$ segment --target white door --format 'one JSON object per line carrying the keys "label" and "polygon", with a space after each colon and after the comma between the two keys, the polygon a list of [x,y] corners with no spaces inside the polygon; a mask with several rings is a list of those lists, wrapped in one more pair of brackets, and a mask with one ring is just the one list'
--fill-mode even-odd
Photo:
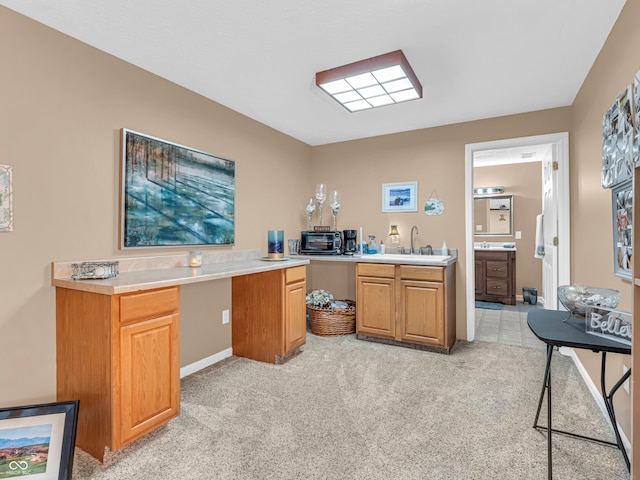
{"label": "white door", "polygon": [[546,309],[557,309],[558,265],[558,249],[557,245],[558,229],[557,206],[557,187],[558,183],[557,178],[558,173],[556,149],[556,145],[552,145],[552,148],[548,150],[543,160],[542,170],[543,178],[542,182],[543,186],[543,224],[544,256],[542,260],[542,280],[544,304]]}

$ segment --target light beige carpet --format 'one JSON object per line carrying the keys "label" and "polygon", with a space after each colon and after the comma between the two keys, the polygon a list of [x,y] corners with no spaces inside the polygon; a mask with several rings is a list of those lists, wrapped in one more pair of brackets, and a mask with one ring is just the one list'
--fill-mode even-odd
{"label": "light beige carpet", "polygon": [[[450,480],[547,479],[546,434],[532,428],[544,370],[545,351],[481,342],[457,344],[451,356],[361,341],[351,337],[321,338],[310,334],[303,353],[286,364],[277,366],[234,357],[183,379],[181,416],[153,433],[118,452],[108,465],[102,465],[77,448],[73,479],[386,479],[443,479]],[[554,354],[553,375],[554,427],[612,440],[610,429],[570,359]],[[628,479],[621,453],[613,448],[558,435],[554,437],[554,479],[581,480]]]}

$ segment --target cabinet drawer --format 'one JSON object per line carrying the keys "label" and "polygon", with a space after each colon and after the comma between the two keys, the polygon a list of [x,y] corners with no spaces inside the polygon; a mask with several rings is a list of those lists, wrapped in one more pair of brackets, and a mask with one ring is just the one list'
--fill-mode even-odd
{"label": "cabinet drawer", "polygon": [[504,261],[486,261],[486,276],[489,277],[508,278],[508,262]]}
{"label": "cabinet drawer", "polygon": [[391,264],[360,263],[357,263],[357,275],[360,276],[378,277],[391,278],[395,278],[395,265]]}
{"label": "cabinet drawer", "polygon": [[486,295],[509,295],[509,283],[508,279],[487,278],[486,283]]}
{"label": "cabinet drawer", "polygon": [[304,281],[306,278],[306,267],[304,266],[295,267],[289,268],[285,270],[285,283],[288,284],[293,283],[299,281]]}
{"label": "cabinet drawer", "polygon": [[443,282],[444,280],[444,270],[442,267],[420,266],[401,265],[400,268],[400,275],[401,279],[421,280]]}
{"label": "cabinet drawer", "polygon": [[179,312],[179,287],[171,287],[171,288],[149,291],[127,295],[120,296],[120,319],[121,323],[125,323],[153,318]]}
{"label": "cabinet drawer", "polygon": [[499,261],[508,261],[514,253],[513,251],[489,251],[475,250],[474,254],[476,260]]}

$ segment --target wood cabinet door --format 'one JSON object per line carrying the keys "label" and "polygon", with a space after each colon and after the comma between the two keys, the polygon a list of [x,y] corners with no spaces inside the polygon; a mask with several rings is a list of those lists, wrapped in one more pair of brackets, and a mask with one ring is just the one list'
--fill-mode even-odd
{"label": "wood cabinet door", "polygon": [[357,298],[356,319],[357,333],[361,334],[394,339],[396,331],[396,323],[395,280],[392,278],[386,278],[364,277],[359,276],[357,279]]}
{"label": "wood cabinet door", "polygon": [[114,440],[117,448],[139,437],[179,415],[180,382],[179,363],[179,314],[172,314],[161,317],[122,326],[120,330],[120,441]]}
{"label": "wood cabinet door", "polygon": [[405,341],[430,345],[444,346],[444,288],[442,283],[407,280],[400,280],[401,293],[400,340]]}
{"label": "wood cabinet door", "polygon": [[296,348],[305,344],[306,340],[306,282],[302,281],[286,285],[285,289],[284,322],[284,351],[281,355],[285,355]]}

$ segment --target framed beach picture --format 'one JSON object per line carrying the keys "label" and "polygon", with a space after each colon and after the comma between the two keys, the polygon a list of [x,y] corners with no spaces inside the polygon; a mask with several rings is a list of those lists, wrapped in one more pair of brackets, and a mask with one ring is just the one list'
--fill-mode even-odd
{"label": "framed beach picture", "polygon": [[418,181],[413,182],[393,183],[386,183],[382,185],[382,212],[417,212],[417,195]]}
{"label": "framed beach picture", "polygon": [[614,275],[629,280],[632,278],[633,257],[632,238],[633,216],[633,185],[631,180],[612,188],[613,222],[614,269]]}
{"label": "framed beach picture", "polygon": [[0,478],[25,478],[36,480],[71,480],[79,401],[73,401],[0,409]]}
{"label": "framed beach picture", "polygon": [[192,245],[233,245],[235,241],[235,162],[195,149],[122,128],[121,199],[120,245],[123,249],[145,247],[172,247]]}

